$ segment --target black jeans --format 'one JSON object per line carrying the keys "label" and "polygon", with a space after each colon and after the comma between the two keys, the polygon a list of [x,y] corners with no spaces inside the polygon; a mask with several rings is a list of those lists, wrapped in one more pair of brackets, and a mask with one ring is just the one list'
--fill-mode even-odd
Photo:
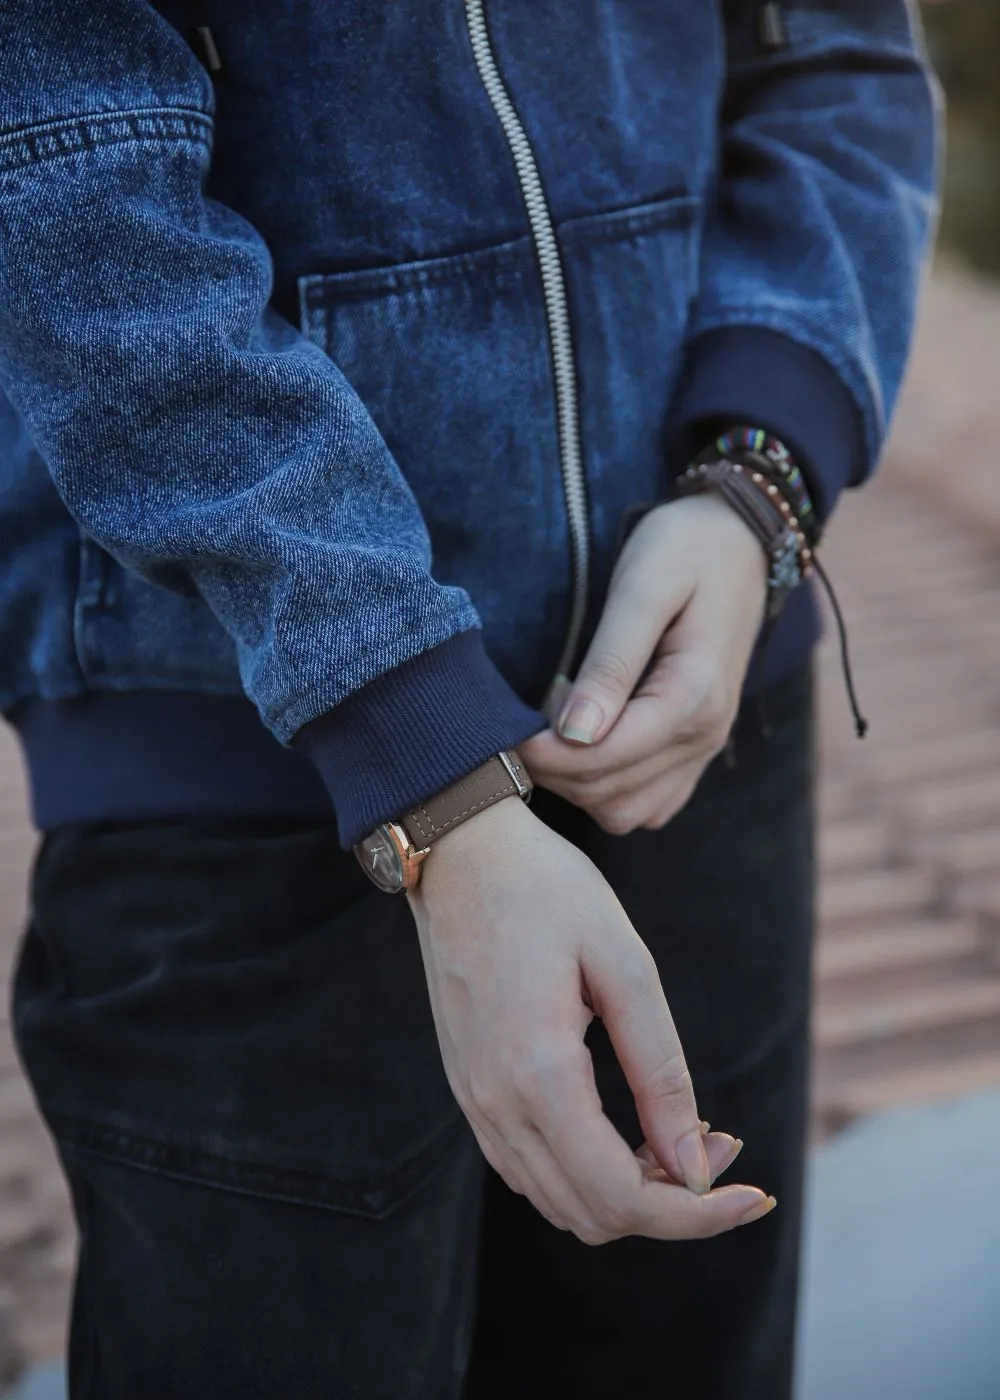
{"label": "black jeans", "polygon": [[[769,741],[750,710],[737,725],[734,767],[717,760],[686,810],[662,832],[610,838],[576,810],[539,793],[537,812],[583,848],[607,876],[655,956],[690,1061],[702,1116],[747,1140],[736,1176],[776,1193],[780,1207],[763,1221],[709,1242],[670,1244],[631,1239],[593,1250],[551,1227],[485,1169],[443,1076],[407,903],[375,893],[326,825],[221,820],[62,829],[46,838],[35,869],[32,916],[15,982],[15,1024],[23,1058],[67,1169],[82,1240],[69,1350],[72,1400],[489,1400],[618,1400],[624,1396],[782,1400],[790,1394],[805,1115],[812,890],[810,677],[799,673],[767,696]],[[640,1139],[626,1086],[599,1027],[591,1046],[605,1109],[631,1141]]]}

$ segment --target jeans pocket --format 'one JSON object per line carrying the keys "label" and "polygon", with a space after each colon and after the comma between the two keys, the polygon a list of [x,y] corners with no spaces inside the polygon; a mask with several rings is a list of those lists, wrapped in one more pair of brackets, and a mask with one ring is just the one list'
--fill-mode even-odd
{"label": "jeans pocket", "polygon": [[43,1112],[62,1145],[208,1185],[377,1217],[388,1214],[434,1173],[466,1130],[441,1064],[415,932],[407,905],[373,892],[350,855],[337,849],[333,828],[310,823],[207,822],[67,828],[48,837],[35,875],[32,918],[17,972],[13,1009],[18,1043]]}

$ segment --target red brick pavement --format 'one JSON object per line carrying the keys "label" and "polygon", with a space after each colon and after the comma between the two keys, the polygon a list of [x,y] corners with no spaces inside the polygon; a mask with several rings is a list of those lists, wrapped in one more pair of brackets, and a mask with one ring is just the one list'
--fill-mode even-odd
{"label": "red brick pavement", "polygon": [[72,1226],[66,1195],[49,1140],[34,1111],[30,1093],[17,1065],[10,1037],[7,988],[10,964],[23,918],[25,881],[34,842],[25,817],[23,783],[12,732],[0,723],[0,966],[4,982],[0,1039],[0,1317],[9,1320],[6,1330],[0,1325],[0,1348],[8,1331],[10,1351],[30,1362],[58,1355],[63,1344],[68,1289],[73,1260]]}
{"label": "red brick pavement", "polygon": [[[817,1136],[882,1107],[1000,1083],[1000,489],[986,416],[995,395],[993,366],[1000,343],[1000,293],[944,271],[930,288],[923,329],[893,449],[877,484],[842,507],[825,555],[848,614],[861,696],[874,728],[864,744],[854,740],[830,638],[821,656],[821,933],[818,951],[814,1128]],[[59,1352],[73,1254],[69,1214],[52,1153],[17,1068],[5,1023],[0,1038],[0,1325],[6,1315],[16,1348],[32,1362]],[[23,886],[32,846],[24,816],[21,778],[12,741],[0,725],[0,963],[9,964],[23,912]]]}

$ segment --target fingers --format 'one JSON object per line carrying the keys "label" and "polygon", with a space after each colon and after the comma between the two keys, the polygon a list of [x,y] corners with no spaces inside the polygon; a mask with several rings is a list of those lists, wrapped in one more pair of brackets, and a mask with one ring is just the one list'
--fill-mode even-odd
{"label": "fingers", "polygon": [[[521,1113],[494,1121],[465,1108],[485,1156],[512,1189],[524,1195],[555,1228],[572,1231],[583,1242],[595,1245],[631,1234],[663,1239],[704,1238],[735,1227],[770,1210],[766,1196],[754,1187],[740,1186],[707,1192],[700,1200],[660,1165],[661,1156],[651,1148],[634,1155],[602,1112],[587,1051],[579,1056],[544,1056],[549,1068],[521,1090]],[[696,1120],[695,1129],[703,1138],[708,1174],[716,1177],[734,1157],[740,1145],[726,1134],[704,1134]]]}
{"label": "fingers", "polygon": [[568,1230],[575,1213],[572,1207],[568,1214],[560,1205],[557,1192],[555,1196],[546,1191],[519,1155],[483,1119],[466,1113],[485,1160],[514,1193],[525,1197],[548,1222],[561,1231]]}
{"label": "fingers", "polygon": [[689,653],[662,656],[605,739],[589,748],[567,744],[551,731],[537,735],[521,747],[521,753],[536,783],[553,791],[589,813],[610,834],[621,835],[640,828],[659,829],[684,806],[708,764],[726,745],[739,700],[704,657]]}
{"label": "fingers", "polygon": [[589,814],[609,835],[624,835],[639,829],[660,830],[685,806],[702,776],[705,766],[704,761],[696,760],[670,768],[661,774],[654,768],[642,765],[592,785],[557,780],[543,780],[541,784]]}
{"label": "fingers", "polygon": [[568,744],[589,745],[601,742],[610,733],[640,681],[666,629],[691,596],[692,584],[685,574],[669,572],[660,560],[658,571],[650,569],[651,555],[640,562],[619,570],[613,578],[599,625],[558,719],[557,732]]}
{"label": "fingers", "polygon": [[725,1187],[699,1196],[674,1181],[661,1168],[642,1162],[633,1154],[603,1114],[579,1134],[561,1118],[538,1125],[561,1169],[572,1179],[590,1208],[586,1221],[573,1224],[573,1231],[583,1242],[595,1245],[631,1235],[668,1240],[707,1238],[756,1219],[773,1208],[763,1191],[744,1185]]}
{"label": "fingers", "polygon": [[[726,1133],[705,1133],[703,1128],[703,1136],[709,1164],[710,1177],[713,1184],[735,1161],[744,1145],[741,1139],[737,1139]],[[663,1169],[649,1143],[645,1141],[635,1153],[638,1160],[653,1173],[663,1173]]]}
{"label": "fingers", "polygon": [[710,1238],[762,1218],[776,1207],[775,1198],[753,1188],[742,1186],[728,1186],[699,1197],[679,1186],[649,1180],[645,1187],[640,1233],[649,1238],[668,1240]]}
{"label": "fingers", "polygon": [[646,761],[668,765],[698,756],[709,756],[725,745],[738,703],[739,685],[730,685],[710,658],[696,651],[664,653],[625,708],[614,728],[598,743],[589,747],[564,743],[554,731],[542,732],[518,747],[534,779],[548,786],[551,779],[596,783]]}
{"label": "fingers", "polygon": [[[705,1237],[735,1227],[767,1200],[757,1188],[742,1186],[706,1194],[707,1208],[693,1211],[689,1203],[698,1199],[659,1168],[639,1161],[602,1112],[586,1051],[582,1056],[547,1057],[550,1068],[522,1088],[520,1114],[491,1121],[481,1139],[489,1159],[512,1188],[520,1191],[558,1228],[571,1230],[583,1242],[596,1245],[629,1235],[673,1239]],[[710,1135],[705,1150],[718,1167],[732,1140],[717,1146],[714,1140],[726,1135]]]}
{"label": "fingers", "polygon": [[677,1031],[661,986],[655,962],[638,939],[626,962],[598,944],[584,970],[594,1009],[604,1023],[634,1097],[642,1128],[658,1159],[676,1181],[683,1181],[691,1191],[703,1195],[710,1187],[710,1173],[691,1078]]}

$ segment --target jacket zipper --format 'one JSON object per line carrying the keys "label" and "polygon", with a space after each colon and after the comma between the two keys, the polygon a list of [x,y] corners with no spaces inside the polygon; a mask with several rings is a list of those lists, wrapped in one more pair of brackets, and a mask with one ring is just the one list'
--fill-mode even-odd
{"label": "jacket zipper", "polygon": [[563,268],[553,223],[530,141],[515,110],[498,69],[485,18],[482,0],[464,0],[467,22],[476,65],[485,90],[498,119],[512,155],[529,222],[542,285],[555,387],[560,468],[569,533],[571,561],[571,607],[562,653],[550,693],[554,704],[572,676],[588,605],[590,562],[590,530],[579,418],[577,372]]}

